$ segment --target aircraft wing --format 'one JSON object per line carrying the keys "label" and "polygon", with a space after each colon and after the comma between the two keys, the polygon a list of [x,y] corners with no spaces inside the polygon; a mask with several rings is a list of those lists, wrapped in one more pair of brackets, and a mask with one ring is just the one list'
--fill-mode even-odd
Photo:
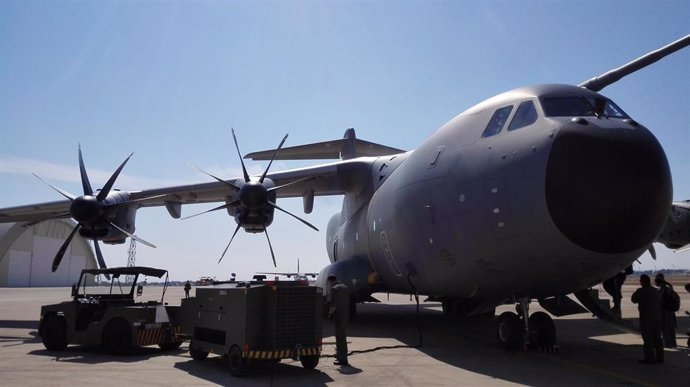
{"label": "aircraft wing", "polygon": [[[288,185],[276,191],[278,197],[294,197],[336,195],[343,194],[359,186],[366,181],[371,164],[376,158],[359,158],[355,159],[308,167],[277,172],[267,175],[277,186]],[[211,182],[134,191],[127,192],[130,196],[129,201],[135,202],[138,207],[165,206],[173,217],[179,218],[181,214],[181,205],[186,204],[224,202],[234,191],[229,185],[216,181]],[[53,218],[70,218],[69,210],[71,203],[70,199],[59,201],[32,204],[0,209],[0,222],[36,222]],[[228,179],[229,183],[236,179]]]}
{"label": "aircraft wing", "polygon": [[70,218],[69,209],[71,204],[71,200],[62,200],[60,201],[48,202],[35,204],[12,207],[0,209],[0,222],[36,222],[48,219],[66,218]]}
{"label": "aircraft wing", "polygon": [[[367,179],[370,167],[375,158],[359,158],[344,161],[271,173],[267,175],[277,186],[287,185],[276,191],[278,198],[294,197],[336,195],[343,194],[350,190],[354,189]],[[131,192],[132,199],[137,200],[140,207],[161,206],[166,206],[173,217],[179,217],[179,206],[185,204],[223,202],[233,193],[233,189],[228,185],[220,182],[212,182],[146,190]],[[232,183],[236,179],[229,179],[225,180]]]}

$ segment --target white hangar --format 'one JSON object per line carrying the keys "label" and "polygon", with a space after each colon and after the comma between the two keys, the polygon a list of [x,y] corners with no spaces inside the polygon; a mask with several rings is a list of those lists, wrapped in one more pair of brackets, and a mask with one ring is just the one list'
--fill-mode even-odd
{"label": "white hangar", "polygon": [[52,262],[58,250],[75,226],[75,222],[70,219],[56,219],[46,221],[27,227],[22,223],[10,223],[0,224],[0,287],[55,287],[70,286],[78,280],[81,270],[87,268],[97,268],[97,262],[91,246],[88,241],[77,234],[71,242],[57,271],[51,272]]}

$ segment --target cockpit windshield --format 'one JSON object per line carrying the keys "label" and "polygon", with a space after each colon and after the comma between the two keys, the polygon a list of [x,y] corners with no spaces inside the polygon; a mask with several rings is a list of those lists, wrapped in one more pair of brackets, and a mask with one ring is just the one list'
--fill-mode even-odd
{"label": "cockpit windshield", "polygon": [[630,118],[627,114],[609,99],[577,96],[570,97],[546,97],[541,99],[542,106],[546,116],[554,117],[573,116],[590,116],[620,118]]}

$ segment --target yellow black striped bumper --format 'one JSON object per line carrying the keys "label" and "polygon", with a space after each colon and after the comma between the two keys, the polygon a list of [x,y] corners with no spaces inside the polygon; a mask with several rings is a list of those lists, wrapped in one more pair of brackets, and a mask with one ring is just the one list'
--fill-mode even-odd
{"label": "yellow black striped bumper", "polygon": [[252,359],[267,360],[276,359],[293,358],[298,356],[316,356],[320,355],[321,347],[311,347],[309,348],[275,350],[251,350],[243,352],[243,357],[247,359]]}
{"label": "yellow black striped bumper", "polygon": [[137,346],[143,346],[156,345],[164,343],[175,342],[180,342],[184,340],[179,336],[181,333],[181,328],[178,326],[164,326],[155,328],[142,329],[137,332]]}

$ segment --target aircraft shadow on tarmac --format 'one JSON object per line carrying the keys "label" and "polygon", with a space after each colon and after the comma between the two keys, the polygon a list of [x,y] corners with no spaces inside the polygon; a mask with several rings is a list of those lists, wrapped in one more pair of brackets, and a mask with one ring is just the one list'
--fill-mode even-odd
{"label": "aircraft shadow on tarmac", "polygon": [[[420,304],[419,326],[423,337],[418,334],[415,305],[384,305],[370,304],[358,305],[358,315],[348,326],[349,351],[360,349],[357,343],[357,338],[391,338],[411,347],[417,347],[421,340],[423,345],[409,351],[419,351],[432,358],[458,368],[499,379],[526,385],[547,385],[564,382],[569,376],[589,373],[589,379],[603,377],[623,384],[640,381],[664,385],[664,381],[690,380],[690,369],[687,365],[690,353],[685,346],[684,328],[690,326],[690,318],[679,315],[677,333],[679,348],[672,351],[665,351],[666,363],[663,367],[663,378],[658,380],[659,372],[649,372],[656,366],[641,367],[636,363],[642,356],[642,338],[634,339],[634,344],[622,344],[599,339],[608,336],[618,335],[624,333],[609,324],[583,314],[583,319],[554,319],[558,333],[559,353],[547,353],[536,350],[508,352],[500,348],[496,336],[494,319],[489,317],[453,318],[444,317],[438,303]],[[564,370],[561,379],[549,378],[546,368]],[[333,325],[326,322],[324,326],[324,337],[333,336]],[[336,346],[327,344],[331,340],[324,341],[324,352],[334,351]],[[350,363],[357,365],[357,353],[350,357]]]}

